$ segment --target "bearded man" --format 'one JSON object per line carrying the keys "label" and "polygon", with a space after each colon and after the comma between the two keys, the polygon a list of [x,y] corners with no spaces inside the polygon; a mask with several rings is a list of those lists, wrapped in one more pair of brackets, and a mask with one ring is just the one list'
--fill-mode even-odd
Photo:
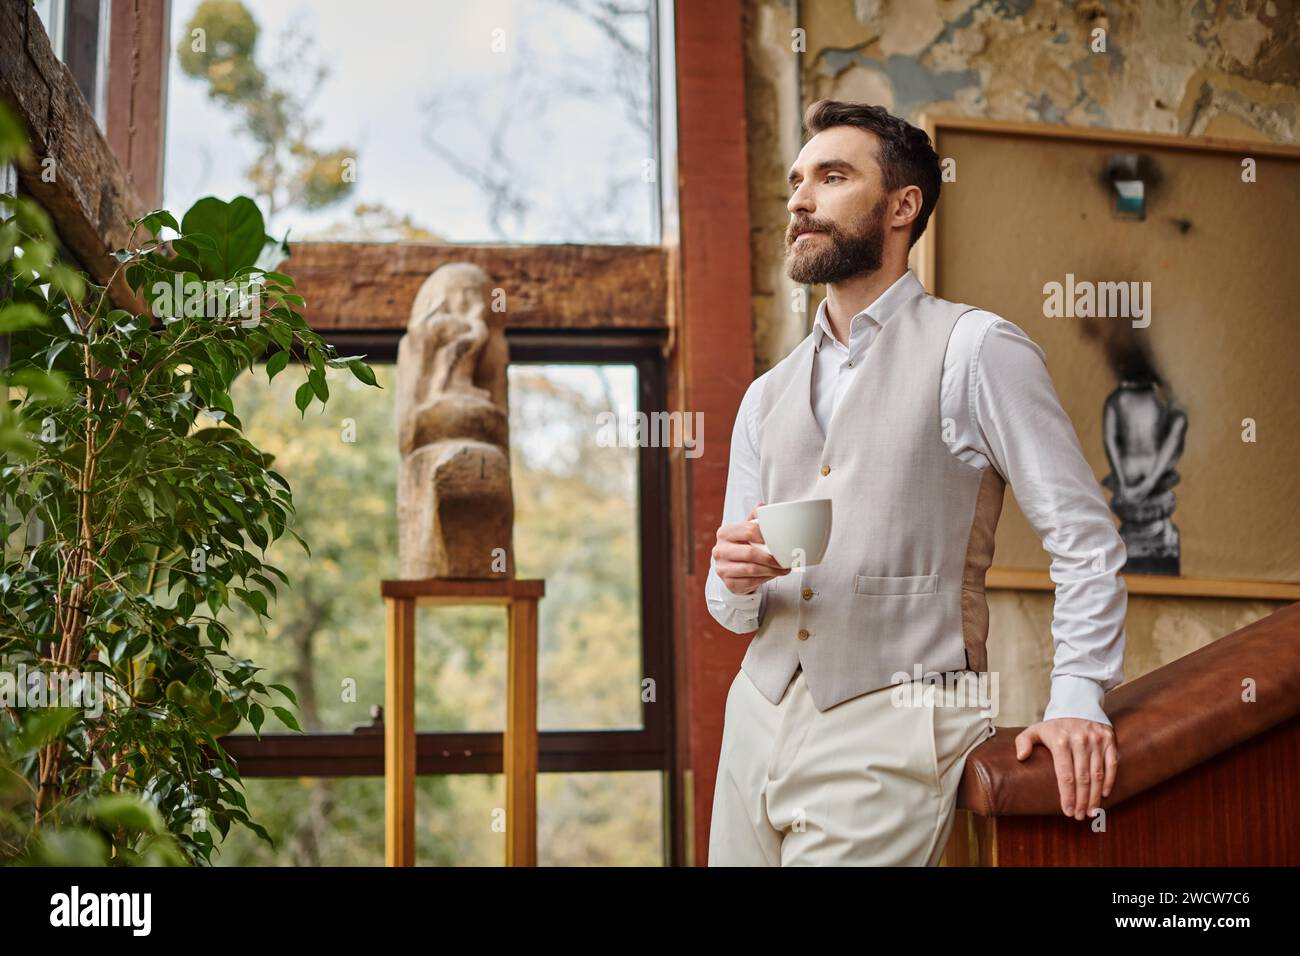
{"label": "bearded man", "polygon": [[[728,693],[709,844],[709,865],[937,865],[953,825],[958,784],[969,752],[993,733],[990,702],[962,689],[987,674],[988,611],[983,586],[1007,483],[1050,556],[1056,589],[1050,700],[1042,719],[1016,737],[1020,760],[1041,744],[1053,754],[1063,815],[1084,821],[1114,786],[1119,753],[1102,695],[1121,681],[1127,592],[1121,575],[1126,550],[1045,367],[1043,352],[1020,328],[991,312],[928,295],[906,263],[940,196],[940,162],[924,132],[877,106],[822,100],[805,112],[808,139],[789,172],[787,274],[797,282],[827,286],[810,334],[784,359],[749,385],[735,420],[724,509],[706,588],[710,612],[729,631],[754,634]],[[755,513],[759,505],[817,498],[832,499],[831,540],[820,563],[791,571],[766,550]]]}

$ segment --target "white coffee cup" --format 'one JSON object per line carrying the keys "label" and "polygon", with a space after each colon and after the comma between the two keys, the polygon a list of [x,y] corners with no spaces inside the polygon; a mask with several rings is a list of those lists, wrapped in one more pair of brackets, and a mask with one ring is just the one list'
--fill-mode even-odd
{"label": "white coffee cup", "polygon": [[830,539],[832,520],[832,501],[828,498],[817,498],[764,505],[757,508],[756,517],[767,550],[783,568],[806,567],[818,564],[823,558]]}

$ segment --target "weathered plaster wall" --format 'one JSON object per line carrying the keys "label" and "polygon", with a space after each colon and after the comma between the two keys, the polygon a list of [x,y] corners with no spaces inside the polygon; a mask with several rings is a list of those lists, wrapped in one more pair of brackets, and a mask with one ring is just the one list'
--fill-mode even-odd
{"label": "weathered plaster wall", "polygon": [[[747,92],[756,375],[770,367],[807,333],[811,312],[825,290],[813,289],[807,309],[782,269],[783,233],[787,222],[785,172],[802,142],[798,123],[803,107],[821,96],[875,102],[914,122],[922,111],[999,119],[1296,143],[1300,138],[1300,3],[1295,0],[1078,0],[746,0]],[[1047,702],[1052,594],[992,592],[991,666],[1002,672],[1003,725],[1036,720]],[[1280,607],[1283,603],[1131,597],[1125,674],[1129,680]],[[1092,51],[1093,30],[1105,30],[1105,52]]]}

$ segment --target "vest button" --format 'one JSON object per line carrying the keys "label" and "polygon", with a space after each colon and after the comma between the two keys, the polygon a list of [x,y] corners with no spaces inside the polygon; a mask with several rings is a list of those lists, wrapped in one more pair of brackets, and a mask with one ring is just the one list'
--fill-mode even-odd
{"label": "vest button", "polygon": [[800,629],[798,633],[798,639],[802,641],[806,641],[810,636],[810,632],[806,629]]}
{"label": "vest button", "polygon": [[821,474],[826,477],[830,472],[831,469],[829,465],[823,465],[821,469]]}
{"label": "vest button", "polygon": [[802,596],[804,600],[811,600],[813,596],[813,589],[805,587],[802,591]]}

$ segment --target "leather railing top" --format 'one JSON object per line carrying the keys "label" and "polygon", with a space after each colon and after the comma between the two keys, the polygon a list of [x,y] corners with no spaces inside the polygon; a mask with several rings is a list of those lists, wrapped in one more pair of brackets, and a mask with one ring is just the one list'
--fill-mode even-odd
{"label": "leather railing top", "polygon": [[[1115,730],[1120,757],[1115,787],[1101,805],[1109,807],[1161,783],[1300,713],[1300,603],[1295,603],[1106,694],[1103,707]],[[986,816],[1061,814],[1059,791],[1050,750],[1038,743],[1023,763],[1016,758],[1014,739],[1024,727],[998,727],[996,733],[969,755],[958,795],[958,807]],[[1253,682],[1253,703],[1249,699],[1247,681]]]}

